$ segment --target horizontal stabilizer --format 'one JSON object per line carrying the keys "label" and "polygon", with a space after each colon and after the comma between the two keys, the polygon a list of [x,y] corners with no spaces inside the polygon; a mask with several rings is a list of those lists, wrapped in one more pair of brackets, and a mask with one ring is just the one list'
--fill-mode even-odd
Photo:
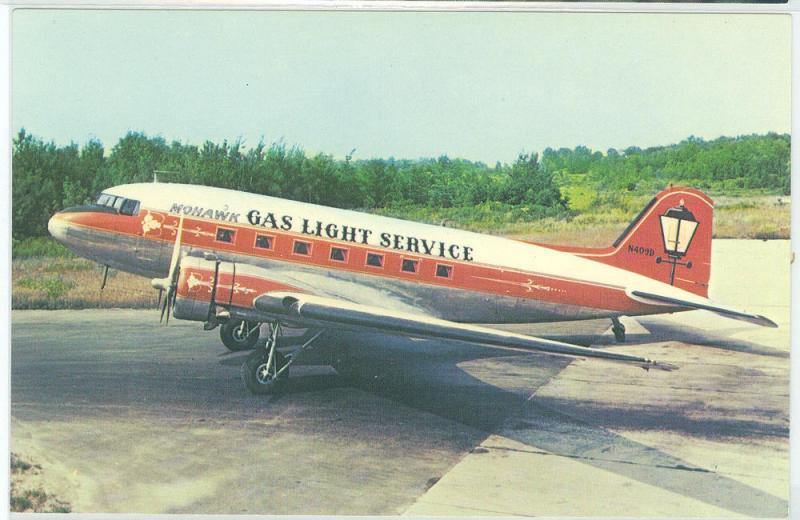
{"label": "horizontal stabilizer", "polygon": [[463,341],[509,350],[522,351],[534,351],[578,357],[599,358],[613,361],[629,363],[647,369],[675,370],[677,366],[636,356],[578,346],[572,344],[478,326],[433,318],[427,316],[387,310],[340,300],[297,293],[271,292],[256,298],[254,302],[256,308],[271,315],[282,314],[296,321],[323,326],[333,326],[356,329],[369,329],[386,333],[414,337]]}
{"label": "horizontal stabilizer", "polygon": [[777,328],[778,326],[775,322],[761,315],[750,314],[714,304],[710,301],[702,302],[697,302],[636,290],[628,290],[627,293],[636,300],[651,304],[660,305],[666,305],[692,309],[705,310],[713,312],[725,317],[747,322],[766,327]]}

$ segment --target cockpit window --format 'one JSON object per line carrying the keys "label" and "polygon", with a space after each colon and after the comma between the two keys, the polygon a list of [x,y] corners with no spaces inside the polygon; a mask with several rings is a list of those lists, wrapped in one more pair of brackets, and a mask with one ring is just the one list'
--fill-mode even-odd
{"label": "cockpit window", "polygon": [[139,208],[139,201],[131,199],[125,199],[121,206],[119,210],[121,214],[126,215],[132,216],[138,214]]}
{"label": "cockpit window", "polygon": [[96,204],[107,207],[112,208],[118,209],[124,199],[110,194],[102,193],[98,198]]}
{"label": "cockpit window", "polygon": [[102,193],[97,197],[96,205],[107,207],[117,211],[118,213],[131,216],[138,214],[140,207],[140,202],[132,199],[127,199],[106,193]]}

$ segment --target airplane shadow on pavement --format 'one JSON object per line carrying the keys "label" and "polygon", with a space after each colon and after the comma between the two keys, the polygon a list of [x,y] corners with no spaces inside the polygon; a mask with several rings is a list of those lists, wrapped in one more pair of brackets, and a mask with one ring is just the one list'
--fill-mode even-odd
{"label": "airplane shadow on pavement", "polygon": [[639,322],[651,333],[644,336],[643,342],[673,341],[679,341],[693,345],[764,356],[789,359],[790,355],[788,351],[730,337],[733,331],[754,329],[752,325],[744,324],[739,327],[735,325],[721,333],[687,326],[658,318],[639,318]]}
{"label": "airplane shadow on pavement", "polygon": [[657,317],[639,317],[635,319],[647,330],[641,332],[627,333],[624,343],[620,343],[615,340],[612,334],[572,334],[568,331],[552,333],[535,331],[537,335],[544,338],[596,348],[621,347],[660,342],[677,341],[699,346],[773,357],[789,359],[788,351],[762,345],[752,342],[735,339],[730,337],[732,331],[752,329],[754,326],[746,324],[725,329],[723,333],[688,326],[682,323],[677,323]]}
{"label": "airplane shadow on pavement", "polygon": [[[693,438],[787,439],[783,397],[772,397],[776,417],[761,416],[746,408],[743,414],[727,414],[705,409],[707,420],[699,420],[679,402],[671,402],[670,388],[660,386],[670,378],[653,378],[646,390],[659,397],[652,406],[630,407],[601,395],[606,363],[591,364],[590,382],[569,397],[552,390],[556,385],[571,383],[558,375],[571,361],[547,355],[509,353],[475,345],[438,341],[423,341],[373,334],[327,333],[321,345],[348,354],[337,367],[347,374],[344,378],[328,368],[300,367],[291,376],[284,394],[273,398],[250,395],[242,386],[237,372],[245,354],[217,357],[212,348],[221,349],[214,336],[198,336],[192,324],[177,324],[154,331],[137,310],[86,315],[77,320],[73,314],[16,313],[11,362],[11,414],[22,423],[47,425],[54,432],[43,437],[62,459],[79,466],[87,451],[113,458],[128,451],[121,442],[128,442],[131,425],[143,420],[153,445],[161,446],[162,436],[191,435],[198,424],[228,434],[205,441],[202,449],[230,453],[229,439],[257,439],[261,447],[269,436],[295,456],[304,456],[302,448],[282,441],[300,432],[317,434],[318,439],[355,437],[361,444],[379,437],[374,454],[391,449],[449,443],[444,450],[469,451],[492,433],[517,441],[533,453],[566,458],[741,514],[760,516],[787,516],[787,503],[780,498],[625,437],[615,431],[663,432],[684,438],[690,448]],[[743,342],[703,335],[710,348],[675,345],[691,353],[726,354],[710,347],[775,356],[774,350]],[[632,338],[632,350],[640,341],[695,341],[696,331],[646,323],[652,335]],[[428,462],[423,460],[406,475],[407,489],[392,505],[403,504],[417,495],[420,478],[430,478]],[[745,367],[725,367],[709,385],[723,384],[735,391]],[[261,471],[274,452],[267,450],[269,457],[258,459],[249,451],[237,452],[251,472]],[[782,391],[783,356],[764,358],[777,368],[772,388]],[[354,511],[348,498],[330,509],[294,506],[299,511]],[[552,330],[566,340],[578,341],[580,332],[576,325]],[[705,377],[702,366],[677,371],[679,377]],[[600,331],[591,339],[618,346]],[[58,425],[67,425],[75,439],[70,442]],[[616,386],[622,392],[637,392],[637,385]],[[751,399],[766,396],[756,383]],[[376,513],[385,512],[386,500],[374,504]],[[136,477],[135,473],[113,473],[121,479]],[[697,390],[698,407],[703,405],[702,390]],[[107,332],[86,334],[87,328]],[[399,405],[388,406],[375,396]],[[290,471],[269,477],[286,478]],[[388,482],[396,476],[380,473]],[[760,412],[760,404],[746,405]],[[390,437],[401,431],[399,442]],[[766,381],[768,373],[753,382]],[[693,396],[691,387],[683,395]]]}
{"label": "airplane shadow on pavement", "polygon": [[[789,504],[783,499],[614,433],[613,429],[661,431],[703,437],[788,436],[788,427],[767,421],[722,416],[711,421],[694,419],[680,406],[661,403],[647,409],[629,409],[587,396],[585,401],[530,397],[568,366],[571,360],[545,355],[508,353],[478,346],[442,341],[419,341],[375,334],[334,333],[325,340],[328,344],[347,345],[346,377],[316,376],[311,379],[293,378],[281,399],[291,399],[293,394],[345,384],[491,434],[496,433],[529,446],[532,452],[564,457],[715,506],[748,516],[786,516]],[[652,334],[630,339],[652,342],[660,338],[706,344],[712,346],[772,356],[781,355],[778,351],[746,342],[725,340],[724,346],[715,344],[713,337],[681,329],[678,338],[670,325],[647,324]],[[619,346],[612,338],[594,336],[595,346],[598,339]],[[602,425],[587,421],[584,417],[603,417]],[[562,336],[563,340],[574,343],[583,338]]]}

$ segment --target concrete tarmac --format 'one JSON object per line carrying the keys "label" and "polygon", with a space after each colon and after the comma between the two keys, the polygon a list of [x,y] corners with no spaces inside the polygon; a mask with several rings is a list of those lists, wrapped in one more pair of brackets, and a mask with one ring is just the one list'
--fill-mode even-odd
{"label": "concrete tarmac", "polygon": [[629,516],[783,517],[788,509],[789,242],[715,241],[712,297],[731,306],[765,314],[780,324],[779,329],[763,329],[700,311],[628,320],[628,343],[616,345],[605,321],[515,327],[528,332],[586,345],[639,354],[680,365],[678,372],[664,373],[605,362],[507,353],[479,346],[368,335],[328,334],[319,352],[346,358],[347,375],[324,365],[294,367],[286,392],[277,397],[255,397],[244,389],[239,377],[240,355],[226,355],[216,333],[203,333],[199,324],[175,321],[159,328],[157,310],[13,311],[11,380],[12,450],[41,465],[47,490],[70,502],[75,512],[297,514]]}

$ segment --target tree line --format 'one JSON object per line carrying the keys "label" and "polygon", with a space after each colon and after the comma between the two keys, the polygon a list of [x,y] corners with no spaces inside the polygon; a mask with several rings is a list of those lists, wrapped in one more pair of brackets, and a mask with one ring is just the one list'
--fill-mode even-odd
{"label": "tree line", "polygon": [[709,141],[692,136],[678,144],[641,149],[634,146],[622,150],[610,149],[604,154],[580,145],[573,149],[545,150],[542,157],[542,167],[555,174],[568,175],[586,175],[585,182],[599,191],[618,190],[644,192],[659,190],[671,182],[678,182],[705,190],[729,193],[743,190],[764,189],[788,195],[790,190],[790,135],[769,133],[765,135],[753,135],[734,137],[722,137]]}
{"label": "tree line", "polygon": [[523,214],[529,219],[570,214],[569,202],[560,188],[579,183],[600,191],[654,192],[670,183],[684,183],[708,190],[762,189],[789,194],[789,136],[776,134],[746,136],[708,141],[692,137],[675,145],[643,149],[608,150],[604,153],[584,147],[543,150],[541,157],[536,153],[521,153],[513,163],[488,164],[444,156],[419,159],[337,159],[328,153],[308,154],[299,146],[287,146],[283,141],[246,147],[242,141],[205,142],[201,147],[134,132],[126,134],[107,152],[102,143],[93,139],[81,146],[75,143],[58,147],[21,129],[12,142],[12,234],[15,239],[46,235],[47,219],[60,209],[92,200],[101,190],[118,184],[152,181],[155,173],[160,181],[216,186],[344,208],[367,209],[404,206],[467,207],[491,203],[503,208],[524,209]]}

